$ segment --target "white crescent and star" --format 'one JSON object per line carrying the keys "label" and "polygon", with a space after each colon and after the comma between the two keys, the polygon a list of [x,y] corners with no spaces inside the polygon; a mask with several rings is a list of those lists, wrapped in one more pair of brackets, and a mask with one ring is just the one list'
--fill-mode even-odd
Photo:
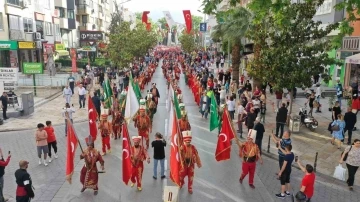
{"label": "white crescent and star", "polygon": [[223,136],[224,136],[224,140],[222,142],[228,141],[227,140],[227,138],[226,134],[222,133],[218,135],[220,136],[218,137]]}
{"label": "white crescent and star", "polygon": [[190,14],[186,14],[185,16],[186,18],[190,18],[191,17]]}
{"label": "white crescent and star", "polygon": [[74,153],[75,147],[75,146],[73,142],[71,142],[71,152]]}
{"label": "white crescent and star", "polygon": [[93,112],[93,109],[89,109],[88,114],[89,112],[89,114]]}
{"label": "white crescent and star", "polygon": [[[123,159],[127,159],[129,156],[129,150],[127,149],[123,149],[123,156],[125,152],[126,153],[126,157]],[[128,141],[127,138],[123,138],[123,141]]]}

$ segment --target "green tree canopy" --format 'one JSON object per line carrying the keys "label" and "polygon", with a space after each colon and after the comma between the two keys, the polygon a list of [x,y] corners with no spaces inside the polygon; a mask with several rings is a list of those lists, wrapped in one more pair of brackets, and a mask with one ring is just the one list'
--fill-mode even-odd
{"label": "green tree canopy", "polygon": [[196,48],[194,35],[192,34],[187,34],[185,31],[179,38],[179,40],[181,44],[182,49],[187,53],[189,53],[193,52]]}

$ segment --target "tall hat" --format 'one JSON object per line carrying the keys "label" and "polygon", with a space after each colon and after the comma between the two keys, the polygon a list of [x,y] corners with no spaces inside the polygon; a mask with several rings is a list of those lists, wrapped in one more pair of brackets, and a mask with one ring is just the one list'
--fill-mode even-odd
{"label": "tall hat", "polygon": [[150,92],[148,92],[147,97],[147,99],[151,99],[152,97],[152,93]]}
{"label": "tall hat", "polygon": [[252,139],[252,142],[255,143],[257,132],[256,130],[250,129],[247,136],[248,139]]}
{"label": "tall hat", "polygon": [[107,114],[101,114],[101,120],[107,120],[108,116]]}
{"label": "tall hat", "polygon": [[220,106],[223,110],[225,108],[225,104],[221,104]]}
{"label": "tall hat", "polygon": [[184,103],[180,103],[179,106],[179,108],[184,109],[185,108],[185,104]]}
{"label": "tall hat", "polygon": [[140,101],[140,105],[145,105],[146,101],[145,99],[140,99],[139,103]]}
{"label": "tall hat", "polygon": [[141,141],[142,137],[140,136],[133,136],[132,139],[134,143],[139,143]]}
{"label": "tall hat", "polygon": [[191,131],[183,131],[182,133],[183,137],[183,141],[186,143],[190,143],[192,139]]}
{"label": "tall hat", "polygon": [[85,138],[85,141],[87,145],[95,144],[94,143],[91,135],[89,135],[89,136]]}
{"label": "tall hat", "polygon": [[177,97],[179,100],[182,99],[183,95],[182,97],[182,94],[178,94]]}
{"label": "tall hat", "polygon": [[127,95],[127,91],[125,90],[124,89],[121,93],[121,95]]}

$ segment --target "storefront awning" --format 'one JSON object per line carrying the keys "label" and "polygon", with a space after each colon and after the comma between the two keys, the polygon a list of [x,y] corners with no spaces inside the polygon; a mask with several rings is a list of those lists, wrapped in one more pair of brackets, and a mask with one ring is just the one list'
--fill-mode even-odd
{"label": "storefront awning", "polygon": [[69,56],[69,51],[65,50],[56,50],[56,52],[58,55],[59,56]]}
{"label": "storefront awning", "polygon": [[345,63],[352,64],[360,64],[360,53],[355,55],[354,55],[347,57],[346,56]]}

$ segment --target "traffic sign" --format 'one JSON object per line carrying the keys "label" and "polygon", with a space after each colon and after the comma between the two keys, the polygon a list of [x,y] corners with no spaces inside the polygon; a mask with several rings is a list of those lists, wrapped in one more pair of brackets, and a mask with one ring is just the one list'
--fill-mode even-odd
{"label": "traffic sign", "polygon": [[200,31],[202,32],[206,32],[207,30],[207,23],[200,23]]}

